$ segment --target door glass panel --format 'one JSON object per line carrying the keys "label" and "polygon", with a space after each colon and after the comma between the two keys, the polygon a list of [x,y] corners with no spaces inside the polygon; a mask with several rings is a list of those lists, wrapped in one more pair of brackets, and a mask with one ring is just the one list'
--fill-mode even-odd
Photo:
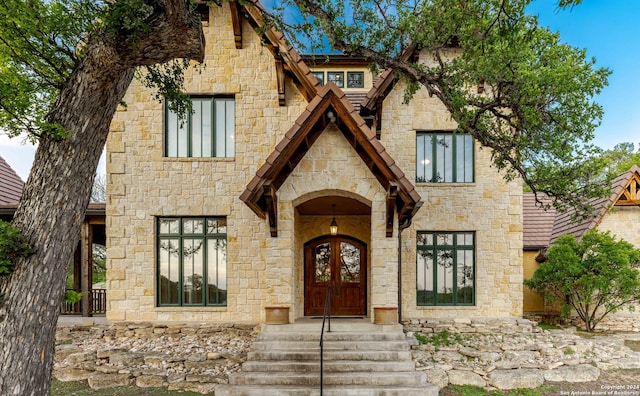
{"label": "door glass panel", "polygon": [[341,258],[340,271],[341,281],[349,283],[360,283],[360,249],[352,244],[345,242],[340,242],[340,260]]}
{"label": "door glass panel", "polygon": [[318,244],[315,248],[315,274],[314,278],[316,283],[331,282],[331,246],[329,242],[328,242]]}

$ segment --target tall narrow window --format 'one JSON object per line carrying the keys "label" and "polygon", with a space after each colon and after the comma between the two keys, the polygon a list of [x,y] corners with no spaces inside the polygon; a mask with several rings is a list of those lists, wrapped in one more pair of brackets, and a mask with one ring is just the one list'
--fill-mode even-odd
{"label": "tall narrow window", "polygon": [[167,108],[165,120],[165,157],[234,157],[235,153],[235,102],[234,98],[212,97],[192,97],[193,112],[187,115],[184,119],[180,119],[177,114]]}
{"label": "tall narrow window", "polygon": [[418,232],[417,239],[417,305],[427,306],[446,305],[473,305],[475,301],[475,234],[471,232]]}
{"label": "tall narrow window", "polygon": [[195,218],[158,218],[158,305],[188,306],[192,305],[227,306],[227,286],[226,282],[227,262],[227,256],[226,219],[217,217]]}
{"label": "tall narrow window", "polygon": [[474,181],[474,144],[472,136],[468,134],[440,132],[434,133],[421,133],[417,133],[416,148],[416,182],[421,183],[470,183]]}

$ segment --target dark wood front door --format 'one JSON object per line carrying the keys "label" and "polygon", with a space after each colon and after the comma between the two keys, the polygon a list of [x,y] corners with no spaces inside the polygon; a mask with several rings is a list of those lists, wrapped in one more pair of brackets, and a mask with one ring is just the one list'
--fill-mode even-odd
{"label": "dark wood front door", "polygon": [[323,315],[327,289],[331,285],[331,315],[366,315],[366,259],[367,253],[366,244],[352,238],[341,236],[326,236],[311,241],[305,244],[305,315]]}

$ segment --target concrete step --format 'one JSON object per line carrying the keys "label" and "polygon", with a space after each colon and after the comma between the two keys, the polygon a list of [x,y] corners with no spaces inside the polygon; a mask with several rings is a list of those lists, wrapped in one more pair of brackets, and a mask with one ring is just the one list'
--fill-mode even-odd
{"label": "concrete step", "polygon": [[[346,372],[324,373],[324,384],[331,385],[386,386],[384,387],[399,386],[416,386],[426,383],[426,373],[413,371],[411,372],[378,372],[373,375],[370,373]],[[302,373],[296,372],[280,373],[245,372],[229,377],[229,385],[266,385],[270,386],[275,385],[320,386],[320,378],[319,373]]]}
{"label": "concrete step", "polygon": [[[356,386],[328,385],[324,387],[322,396],[438,396],[438,387],[432,384],[425,384],[417,386],[387,387],[377,386]],[[320,391],[319,386],[314,388],[309,387],[289,386],[275,386],[266,388],[263,386],[241,385],[230,386],[228,385],[221,385],[215,390],[216,396],[320,396]]]}
{"label": "concrete step", "polygon": [[[359,360],[382,361],[388,361],[411,360],[411,353],[409,350],[399,351],[341,350],[329,351],[325,350],[324,357],[325,361],[338,360]],[[319,361],[319,346],[316,350],[301,351],[293,350],[276,350],[254,351],[248,352],[247,361],[257,360],[263,360],[286,361],[292,360],[297,361]]]}
{"label": "concrete step", "polygon": [[[325,361],[323,367],[325,373],[340,372],[364,372],[368,373],[383,372],[399,372],[408,371],[410,372],[415,370],[415,363],[411,361],[354,361],[340,360],[342,361]],[[242,372],[313,372],[317,373],[321,370],[319,361],[306,362],[294,361],[247,361],[242,366]]]}
{"label": "concrete step", "polygon": [[[371,323],[368,318],[354,320],[350,319],[332,320],[331,325],[331,332],[349,332],[353,333],[376,332],[402,332],[402,327],[400,324],[390,325],[378,325]],[[262,325],[261,333],[280,332],[310,332],[320,334],[322,327],[322,320],[304,319],[306,320],[298,321],[292,324],[280,325]],[[325,334],[329,331],[328,324],[325,323]]]}
{"label": "concrete step", "polygon": [[[343,332],[333,331],[330,333],[325,333],[324,338],[325,342],[334,341],[351,341],[355,340],[359,342],[370,341],[406,341],[406,336],[401,332],[361,332],[355,338],[353,332]],[[257,341],[312,341],[318,343],[320,338],[320,333],[308,332],[296,332],[290,331],[288,332],[274,332],[262,333],[258,336]]]}
{"label": "concrete step", "polygon": [[[324,339],[324,351],[351,350],[381,350],[394,351],[409,350],[406,340],[390,341],[369,341],[353,340],[337,341]],[[315,350],[319,349],[319,340],[309,341],[266,340],[261,341],[257,341],[252,344],[252,349],[257,351],[280,350]]]}

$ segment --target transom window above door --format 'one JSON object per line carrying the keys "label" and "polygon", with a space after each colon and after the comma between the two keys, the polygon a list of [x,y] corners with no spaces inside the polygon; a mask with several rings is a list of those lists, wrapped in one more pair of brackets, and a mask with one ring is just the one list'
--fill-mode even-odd
{"label": "transom window above door", "polygon": [[174,112],[167,107],[165,114],[165,146],[164,153],[165,157],[235,157],[235,99],[228,97],[192,97],[192,112],[182,119]]}
{"label": "transom window above door", "polygon": [[447,132],[418,132],[416,139],[416,183],[474,183],[474,142],[472,136],[468,134]]}

